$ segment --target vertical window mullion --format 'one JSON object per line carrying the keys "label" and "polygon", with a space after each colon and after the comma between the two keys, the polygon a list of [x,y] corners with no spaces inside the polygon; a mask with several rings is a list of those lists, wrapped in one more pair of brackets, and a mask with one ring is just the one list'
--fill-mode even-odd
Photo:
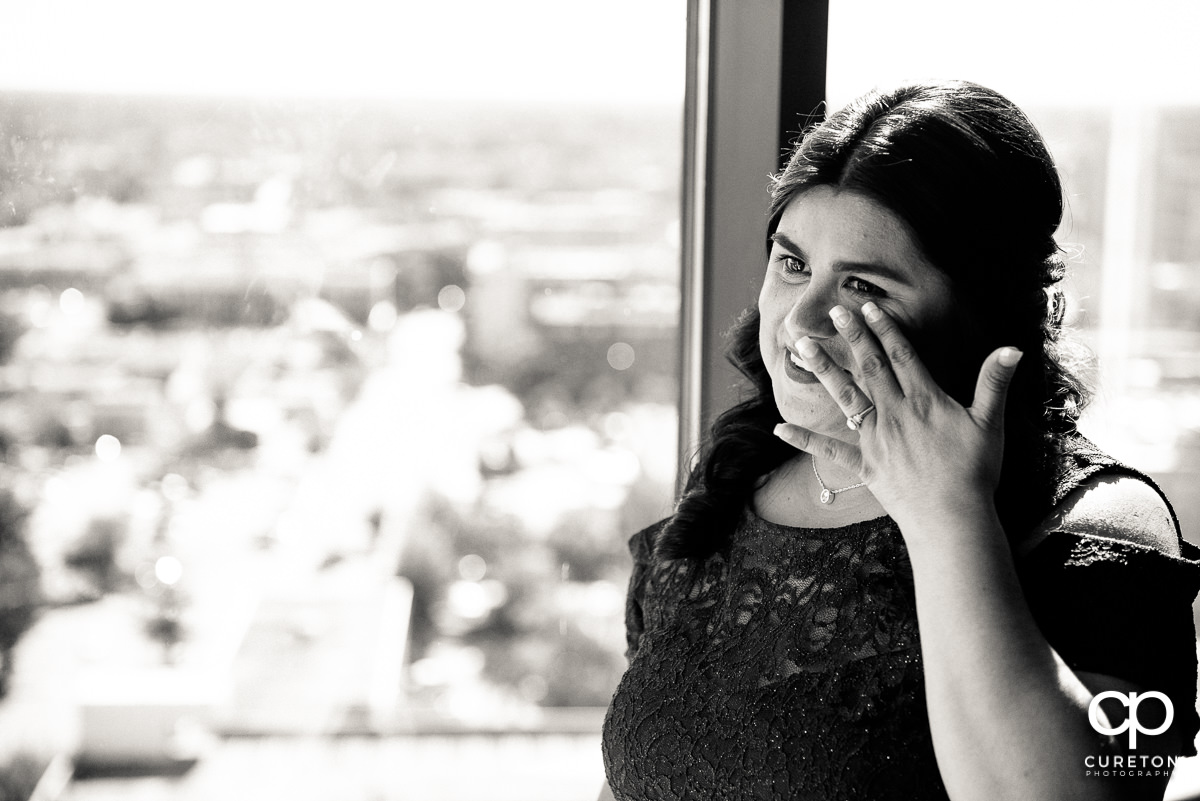
{"label": "vertical window mullion", "polygon": [[756,297],[765,256],[764,239],[769,177],[778,167],[782,152],[824,100],[828,0],[688,0],[688,51],[682,219],[682,383],[679,442],[685,462],[694,454],[703,432],[718,413],[736,402],[737,372],[724,361],[724,332]]}

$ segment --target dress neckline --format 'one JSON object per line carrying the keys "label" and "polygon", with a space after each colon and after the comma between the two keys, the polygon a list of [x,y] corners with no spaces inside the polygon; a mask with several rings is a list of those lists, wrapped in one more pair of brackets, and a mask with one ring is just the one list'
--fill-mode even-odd
{"label": "dress neckline", "polygon": [[824,527],[796,526],[775,522],[762,517],[751,502],[746,505],[743,515],[744,522],[794,534],[798,533],[817,534],[824,536],[838,532],[857,534],[862,532],[873,531],[895,526],[894,521],[887,514],[868,519],[835,526]]}

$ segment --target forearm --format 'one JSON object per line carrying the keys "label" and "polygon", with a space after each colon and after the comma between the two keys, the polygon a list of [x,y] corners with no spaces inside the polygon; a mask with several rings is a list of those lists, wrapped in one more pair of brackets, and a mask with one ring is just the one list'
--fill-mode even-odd
{"label": "forearm", "polygon": [[1096,798],[1107,788],[1085,779],[1083,758],[1098,751],[1102,741],[1087,720],[1090,693],[1054,652],[1036,625],[1023,596],[1006,538],[990,502],[902,526],[902,531],[920,526],[919,536],[906,536],[913,568],[931,728],[940,771],[954,801]]}

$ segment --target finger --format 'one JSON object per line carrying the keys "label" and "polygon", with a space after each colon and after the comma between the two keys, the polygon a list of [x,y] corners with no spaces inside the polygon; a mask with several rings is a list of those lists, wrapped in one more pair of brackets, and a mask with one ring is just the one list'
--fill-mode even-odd
{"label": "finger", "polygon": [[833,360],[815,340],[806,336],[797,341],[796,346],[804,362],[847,417],[863,411],[873,406],[873,402],[858,386],[851,375]]}
{"label": "finger", "polygon": [[850,346],[864,390],[877,404],[903,396],[894,373],[877,337],[860,319],[839,305],[830,310],[830,316],[839,332]]}
{"label": "finger", "polygon": [[906,395],[924,391],[935,384],[914,348],[892,317],[872,302],[867,302],[862,308],[863,316],[871,330],[878,339],[901,391]]}
{"label": "finger", "polygon": [[857,474],[862,473],[862,461],[861,450],[855,445],[817,433],[805,428],[789,423],[781,423],[775,427],[774,434],[785,442],[824,461],[832,462]]}
{"label": "finger", "polygon": [[985,361],[981,369],[977,382],[974,399],[970,411],[972,417],[980,425],[989,430],[1003,430],[1006,397],[1018,364],[1023,354],[1020,350],[1010,347],[1004,347],[993,352]]}

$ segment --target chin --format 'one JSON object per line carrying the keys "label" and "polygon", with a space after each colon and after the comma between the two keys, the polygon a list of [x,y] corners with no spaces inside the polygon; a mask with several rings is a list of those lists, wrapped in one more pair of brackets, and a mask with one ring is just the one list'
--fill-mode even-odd
{"label": "chin", "polygon": [[823,390],[818,384],[816,388],[820,393],[812,393],[812,397],[802,397],[797,393],[784,396],[777,392],[775,398],[777,407],[784,421],[807,429],[816,433],[843,438],[842,433],[850,431],[845,426],[845,418],[830,397]]}

